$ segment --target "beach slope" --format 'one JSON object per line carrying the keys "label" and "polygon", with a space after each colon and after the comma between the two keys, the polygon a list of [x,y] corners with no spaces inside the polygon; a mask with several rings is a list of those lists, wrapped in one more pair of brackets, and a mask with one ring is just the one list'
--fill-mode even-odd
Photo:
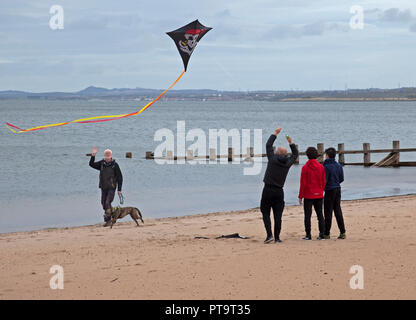
{"label": "beach slope", "polygon": [[[265,234],[259,209],[162,219],[148,219],[139,229],[129,217],[110,230],[99,225],[4,234],[0,234],[0,299],[416,299],[416,196],[395,197],[343,202],[343,206],[348,238],[344,240],[337,240],[338,229],[334,218],[331,240],[300,241],[303,234],[303,209],[299,206],[285,208],[283,218],[282,243],[263,245]],[[49,283],[52,276],[49,272],[52,265],[61,265],[64,271],[64,290],[52,290]],[[350,289],[350,267],[354,265],[361,265],[364,271],[364,289]],[[214,239],[217,236],[237,232],[250,239]],[[314,214],[313,223],[314,240],[317,235],[317,222]],[[210,239],[195,239],[196,235]]]}

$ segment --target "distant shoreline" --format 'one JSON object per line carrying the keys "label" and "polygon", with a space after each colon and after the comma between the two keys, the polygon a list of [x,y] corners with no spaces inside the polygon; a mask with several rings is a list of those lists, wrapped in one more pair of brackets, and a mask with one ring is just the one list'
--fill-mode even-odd
{"label": "distant shoreline", "polygon": [[303,101],[354,101],[352,102],[359,101],[416,101],[416,98],[393,98],[395,97],[387,98],[335,98],[319,97],[316,97],[312,98],[289,98],[278,100],[282,102]]}
{"label": "distant shoreline", "polygon": [[[393,97],[387,98],[338,98],[322,97],[300,98],[286,98],[270,100],[266,99],[257,99],[252,97],[248,98],[244,98],[240,97],[236,98],[213,98],[191,97],[168,97],[161,100],[165,102],[186,101],[217,102],[230,102],[249,101],[274,102],[409,102],[416,101],[416,98],[397,98]],[[151,98],[128,97],[124,96],[110,96],[88,97],[15,97],[0,97],[0,101],[16,100],[43,101],[60,101],[81,100],[85,101],[96,100],[107,100],[109,101],[113,100],[134,101],[151,101]]]}
{"label": "distant shoreline", "polygon": [[[260,101],[280,102],[293,101],[416,101],[416,87],[402,87],[404,88],[388,89],[371,88],[365,89],[325,90],[265,90],[243,91],[234,91],[207,89],[188,89],[172,90],[167,93],[165,97],[168,100],[176,100],[229,101],[253,100]],[[82,90],[74,92],[31,92],[11,90],[0,91],[0,99],[31,99],[35,100],[52,99],[120,99],[144,101],[153,99],[163,91],[159,89],[137,88],[116,88],[110,89],[99,87],[90,86]]]}

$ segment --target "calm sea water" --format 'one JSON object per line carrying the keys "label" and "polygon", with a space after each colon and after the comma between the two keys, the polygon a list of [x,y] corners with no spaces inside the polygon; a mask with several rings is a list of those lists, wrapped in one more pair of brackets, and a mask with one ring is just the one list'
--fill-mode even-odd
{"label": "calm sea water", "polygon": [[[241,102],[158,102],[140,116],[99,124],[84,124],[72,125],[25,134],[13,134],[4,125],[0,127],[1,152],[0,219],[0,232],[36,229],[44,227],[71,226],[101,222],[102,214],[99,202],[98,172],[88,167],[89,158],[85,154],[91,151],[92,146],[98,146],[101,152],[106,148],[111,148],[124,174],[124,185],[125,205],[138,206],[146,217],[161,217],[258,207],[261,193],[265,162],[261,174],[254,176],[243,175],[244,164],[157,165],[154,161],[144,159],[145,152],[154,150],[159,143],[154,141],[155,131],[161,128],[176,130],[177,120],[186,120],[186,129],[201,128],[208,134],[208,129],[263,129],[263,143],[278,124],[284,128],[284,133],[290,134],[302,150],[321,141],[327,146],[345,143],[346,149],[362,148],[362,142],[370,142],[372,148],[389,148],[394,140],[401,140],[401,147],[416,147],[416,102],[302,102],[270,103],[245,101]],[[88,116],[127,113],[137,110],[141,102],[116,100],[64,101],[0,100],[0,119],[25,128],[40,124],[60,122]],[[397,169],[379,168],[345,167],[346,180],[343,186],[343,199],[350,199],[416,193],[416,168],[401,168]],[[295,166],[290,171],[285,188],[287,204],[296,204],[300,166]],[[402,160],[416,160],[416,154],[402,154]],[[347,156],[347,161],[359,161],[363,156]],[[128,151],[133,152],[133,159],[125,159],[124,154]],[[286,145],[282,135],[278,142]],[[372,159],[377,160],[382,156],[372,155]]]}

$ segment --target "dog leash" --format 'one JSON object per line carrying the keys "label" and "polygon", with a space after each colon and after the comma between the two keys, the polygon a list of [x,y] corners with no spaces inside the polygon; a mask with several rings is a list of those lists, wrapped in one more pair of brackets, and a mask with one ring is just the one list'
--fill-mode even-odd
{"label": "dog leash", "polygon": [[124,197],[122,193],[119,194],[119,199],[120,205],[123,205],[124,203]]}

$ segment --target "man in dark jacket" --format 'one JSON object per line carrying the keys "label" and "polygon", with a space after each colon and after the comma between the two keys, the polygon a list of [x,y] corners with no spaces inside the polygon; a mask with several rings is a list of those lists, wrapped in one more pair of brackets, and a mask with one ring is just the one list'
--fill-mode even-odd
{"label": "man in dark jacket", "polygon": [[338,239],[346,239],[346,234],[342,211],[341,208],[341,184],[344,180],[343,168],[339,163],[335,161],[336,151],[334,148],[329,148],[325,151],[326,155],[326,159],[324,165],[326,176],[327,183],[326,184],[324,200],[325,229],[325,238],[328,239],[330,238],[330,232],[332,221],[332,213],[334,212],[338,227],[340,231],[340,235]]}
{"label": "man in dark jacket", "polygon": [[274,237],[275,243],[281,242],[280,237],[282,215],[285,205],[283,188],[289,170],[298,157],[298,151],[296,147],[292,142],[291,137],[286,136],[288,142],[289,142],[292,153],[289,157],[287,154],[287,150],[283,147],[279,147],[275,153],[273,149],[273,144],[277,136],[281,131],[280,126],[269,138],[266,144],[266,151],[268,159],[268,163],[264,178],[263,180],[264,184],[262,195],[260,208],[263,216],[263,220],[267,235],[265,243],[273,242],[273,235],[271,227],[270,212],[271,208],[273,209],[274,223]]}
{"label": "man in dark jacket", "polygon": [[95,157],[98,151],[94,146],[92,154],[90,159],[89,166],[100,171],[99,180],[99,188],[101,188],[101,203],[104,210],[105,211],[104,218],[105,223],[104,226],[108,226],[111,224],[111,220],[112,208],[111,204],[114,198],[116,187],[119,195],[121,194],[123,179],[121,171],[118,164],[112,158],[112,151],[108,149],[104,151],[104,159],[103,159],[95,163]]}

